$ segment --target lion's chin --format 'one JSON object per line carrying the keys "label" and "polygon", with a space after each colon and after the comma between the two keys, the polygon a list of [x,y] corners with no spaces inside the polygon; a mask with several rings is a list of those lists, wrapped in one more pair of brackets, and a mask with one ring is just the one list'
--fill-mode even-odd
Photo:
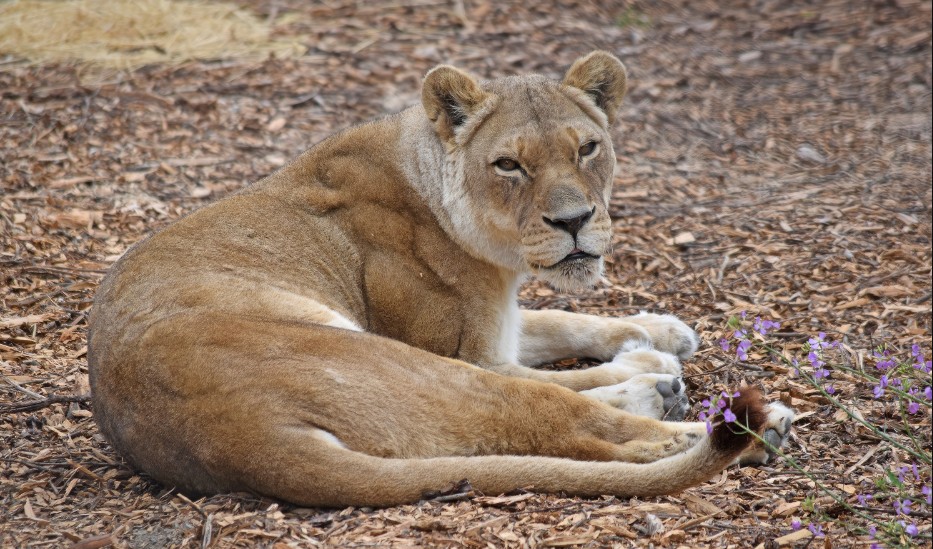
{"label": "lion's chin", "polygon": [[562,292],[576,291],[591,288],[597,283],[603,273],[603,258],[590,256],[578,259],[566,260],[549,267],[538,267],[533,270],[536,277],[546,282],[556,290]]}

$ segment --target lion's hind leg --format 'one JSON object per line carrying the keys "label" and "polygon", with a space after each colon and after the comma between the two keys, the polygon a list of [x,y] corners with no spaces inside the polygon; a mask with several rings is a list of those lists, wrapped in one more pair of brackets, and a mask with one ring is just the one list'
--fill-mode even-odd
{"label": "lion's hind leg", "polygon": [[619,445],[617,460],[633,463],[648,463],[656,461],[685,452],[702,440],[701,429],[691,428],[671,435],[662,440],[632,440]]}
{"label": "lion's hind leg", "polygon": [[[629,463],[617,461],[589,461],[548,456],[506,455],[452,456],[416,458],[379,457],[346,448],[313,426],[271,429],[260,445],[252,448],[253,455],[276,456],[276,467],[269,467],[264,460],[250,459],[241,474],[248,489],[257,493],[278,497],[300,505],[319,506],[367,505],[384,506],[414,501],[433,491],[441,490],[465,479],[480,493],[497,494],[528,487],[541,492],[562,492],[583,497],[610,494],[621,496],[649,496],[675,492],[704,481],[732,462],[750,440],[748,434],[720,423],[708,437],[703,430],[692,446],[662,458],[644,463]],[[760,398],[754,391],[733,401],[733,408],[754,429],[760,428],[765,416]],[[646,422],[636,428],[656,427],[659,422],[645,418],[636,418]],[[691,424],[674,424],[686,431]]]}
{"label": "lion's hind leg", "polygon": [[[184,359],[199,368],[179,367],[172,376],[189,375],[198,390],[181,413],[160,418],[167,431],[160,442],[144,436],[131,442],[153,460],[162,460],[162,482],[196,491],[247,490],[304,505],[390,505],[418,500],[425,492],[441,490],[466,477],[478,491],[495,494],[530,486],[539,491],[588,495],[611,494],[622,496],[670,493],[704,481],[733,461],[749,442],[748,435],[720,426],[710,436],[693,424],[663,421],[628,414],[556,385],[500,375],[367,333],[298,323],[194,316],[176,318],[151,336],[168,343],[179,330],[197,335]],[[187,448],[207,472],[203,483],[196,483],[172,466],[176,463],[152,449],[156,441],[168,448]],[[750,393],[735,400],[734,413],[759,418],[762,406]],[[157,358],[170,350],[165,342],[150,355]],[[254,333],[249,340],[231,334]],[[202,329],[213,322],[215,330]]]}

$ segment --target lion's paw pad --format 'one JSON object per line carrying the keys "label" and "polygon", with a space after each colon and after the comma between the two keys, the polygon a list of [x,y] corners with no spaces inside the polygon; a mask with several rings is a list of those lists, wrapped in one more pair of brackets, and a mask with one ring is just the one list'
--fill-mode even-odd
{"label": "lion's paw pad", "polygon": [[689,403],[685,391],[685,385],[680,378],[675,378],[671,381],[663,380],[656,383],[655,388],[662,397],[664,413],[660,419],[672,421],[682,421],[686,415],[689,408]]}
{"label": "lion's paw pad", "polygon": [[677,376],[666,374],[641,374],[619,384],[591,389],[580,393],[631,413],[668,421],[682,421],[690,407],[685,391],[685,383]]}

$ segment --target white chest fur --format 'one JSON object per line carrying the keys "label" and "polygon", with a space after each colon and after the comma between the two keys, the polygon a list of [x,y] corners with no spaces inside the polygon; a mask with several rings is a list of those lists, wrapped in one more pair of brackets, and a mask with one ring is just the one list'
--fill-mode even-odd
{"label": "white chest fur", "polygon": [[499,338],[497,349],[500,363],[518,364],[519,340],[521,332],[521,316],[517,301],[517,291],[522,279],[517,279],[509,284],[504,301],[500,307]]}

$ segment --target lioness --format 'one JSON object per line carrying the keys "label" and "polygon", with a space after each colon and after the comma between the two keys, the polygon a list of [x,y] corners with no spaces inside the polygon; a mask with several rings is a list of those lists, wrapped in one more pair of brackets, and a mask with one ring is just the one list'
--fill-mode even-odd
{"label": "lioness", "polygon": [[[626,89],[626,71],[619,60],[603,51],[576,60],[560,84],[535,75],[482,82],[451,66],[439,66],[425,75],[421,106],[336,134],[248,189],[191,214],[129,250],[102,283],[91,316],[88,354],[95,416],[103,433],[131,464],[165,484],[195,494],[245,490],[306,506],[387,505],[409,502],[466,478],[479,491],[494,494],[522,488],[581,495],[647,495],[674,492],[706,480],[745,452],[746,459],[767,460],[762,447],[747,449],[750,437],[722,423],[708,436],[704,424],[661,421],[662,417],[682,419],[686,409],[679,361],[694,353],[698,339],[692,330],[672,316],[644,315],[618,319],[550,311],[518,310],[517,286],[531,273],[559,288],[583,288],[596,282],[611,246],[608,206],[616,161],[609,133]],[[778,443],[788,433],[790,412],[749,390],[732,404],[734,413]],[[580,355],[607,362],[576,371],[542,371],[527,366]]]}

